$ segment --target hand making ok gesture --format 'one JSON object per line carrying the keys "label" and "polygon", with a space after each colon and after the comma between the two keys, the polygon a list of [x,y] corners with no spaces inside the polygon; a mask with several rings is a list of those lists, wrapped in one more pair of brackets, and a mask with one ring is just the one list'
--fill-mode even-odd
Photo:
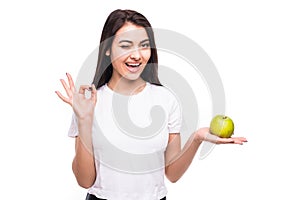
{"label": "hand making ok gesture", "polygon": [[[76,91],[76,89],[72,78],[70,74],[66,72],[66,74],[68,81],[68,85],[64,79],[59,79],[62,84],[66,92],[67,96],[67,98],[58,91],[55,91],[55,92],[61,100],[70,105],[71,105],[77,117],[78,118],[82,119],[88,117],[93,117],[94,111],[95,106],[97,101],[97,91],[94,84],[91,85],[93,86],[85,85],[81,85],[79,91]],[[87,98],[85,94],[86,90],[91,91],[91,97]]]}

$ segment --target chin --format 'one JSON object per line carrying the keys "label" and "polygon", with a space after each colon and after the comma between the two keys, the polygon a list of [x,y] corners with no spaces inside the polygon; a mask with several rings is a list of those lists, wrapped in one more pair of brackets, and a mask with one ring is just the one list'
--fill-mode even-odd
{"label": "chin", "polygon": [[126,72],[123,74],[122,75],[123,78],[131,81],[134,81],[140,78],[142,73],[142,69],[141,71],[135,73],[127,72]]}
{"label": "chin", "polygon": [[123,78],[128,79],[126,80],[134,81],[140,78],[140,74],[126,74],[128,75],[124,75]]}

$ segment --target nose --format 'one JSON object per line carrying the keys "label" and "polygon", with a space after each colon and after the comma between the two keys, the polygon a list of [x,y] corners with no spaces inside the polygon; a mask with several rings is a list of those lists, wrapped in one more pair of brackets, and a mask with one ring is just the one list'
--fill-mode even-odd
{"label": "nose", "polygon": [[131,59],[136,60],[140,60],[141,58],[141,56],[138,48],[137,48],[131,52],[130,57]]}

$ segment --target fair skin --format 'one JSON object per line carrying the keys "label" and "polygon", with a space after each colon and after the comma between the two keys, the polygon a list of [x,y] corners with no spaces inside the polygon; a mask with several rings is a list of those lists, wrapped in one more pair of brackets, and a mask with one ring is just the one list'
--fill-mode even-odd
{"label": "fair skin", "polygon": [[143,27],[140,27],[130,23],[128,23],[120,28],[117,32],[112,44],[111,48],[106,52],[106,56],[110,56],[112,62],[113,68],[113,73],[111,78],[108,83],[109,87],[116,92],[127,95],[134,94],[140,92],[145,86],[145,82],[140,76],[144,69],[151,55],[151,51],[149,43],[149,39],[147,33]]}
{"label": "fair skin", "polygon": [[[110,56],[113,67],[113,73],[111,78],[108,83],[108,87],[118,93],[126,95],[135,94],[143,90],[145,86],[145,82],[140,76],[146,65],[151,55],[148,36],[144,28],[127,22],[122,28],[118,30],[115,38],[110,49],[106,52],[106,56]],[[75,154],[72,166],[74,174],[79,185],[87,189],[92,186],[96,177],[95,162],[93,154],[92,140],[91,138],[94,110],[97,100],[97,92],[95,86],[92,84],[91,94],[91,98],[86,98],[84,94],[85,90],[88,90],[90,86],[86,85],[81,86],[78,92],[76,90],[71,75],[67,73],[68,84],[61,78],[61,82],[68,96],[67,98],[58,91],[55,92],[61,100],[72,106],[78,120],[79,137],[76,137]],[[179,133],[170,133],[167,147],[165,153],[165,176],[172,182],[176,182],[183,175],[190,165],[200,145],[203,141],[207,141],[217,144],[242,144],[247,141],[244,137],[224,138],[220,138],[209,133],[209,128],[205,128],[201,128],[193,133],[182,149],[181,146],[181,139]]]}
{"label": "fair skin", "polygon": [[94,182],[96,177],[95,162],[93,153],[92,140],[92,126],[94,113],[94,109],[97,101],[97,93],[96,89],[94,85],[92,85],[91,92],[91,99],[86,99],[84,94],[85,90],[89,90],[90,86],[86,85],[82,85],[77,92],[71,75],[67,73],[68,84],[62,79],[60,80],[65,90],[68,97],[63,96],[58,90],[56,93],[61,100],[70,105],[73,109],[77,117],[78,123],[78,127],[79,135],[76,139],[75,144],[75,156],[72,163],[72,169],[78,183],[81,187],[86,188],[91,187]]}

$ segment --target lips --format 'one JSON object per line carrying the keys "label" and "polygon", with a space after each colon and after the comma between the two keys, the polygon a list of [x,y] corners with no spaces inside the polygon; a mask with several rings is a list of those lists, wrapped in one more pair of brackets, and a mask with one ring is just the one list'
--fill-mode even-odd
{"label": "lips", "polygon": [[138,67],[142,64],[140,63],[126,63],[125,62],[126,66],[131,67]]}
{"label": "lips", "polygon": [[136,72],[140,69],[141,63],[124,63],[126,64],[126,68],[131,72],[135,73]]}

